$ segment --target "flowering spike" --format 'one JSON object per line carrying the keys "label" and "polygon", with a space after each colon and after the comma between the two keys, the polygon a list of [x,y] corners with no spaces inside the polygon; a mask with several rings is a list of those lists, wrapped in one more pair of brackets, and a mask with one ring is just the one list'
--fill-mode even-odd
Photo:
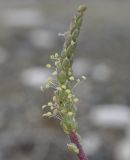
{"label": "flowering spike", "polygon": [[[45,117],[54,117],[59,119],[60,120],[60,124],[62,127],[65,133],[69,135],[70,138],[72,143],[71,143],[67,145],[69,150],[75,153],[76,153],[80,160],[87,160],[81,146],[79,144],[78,140],[76,139],[77,135],[78,128],[77,123],[75,118],[76,114],[76,103],[80,100],[74,95],[73,91],[73,87],[72,84],[76,84],[73,86],[76,86],[82,80],[78,79],[75,82],[75,77],[73,76],[72,67],[75,49],[76,49],[78,35],[79,35],[83,19],[83,15],[86,9],[85,5],[80,5],[75,16],[74,17],[70,26],[70,29],[64,35],[65,40],[61,54],[55,53],[56,54],[50,56],[50,58],[54,64],[55,68],[55,69],[52,74],[52,75],[56,77],[56,81],[51,79],[53,78],[49,77],[45,86],[45,88],[48,88],[53,86],[54,90],[54,95],[52,98],[52,102],[48,102],[48,104],[42,107],[44,109],[47,105],[51,111],[44,114],[42,115]],[[47,64],[46,66],[47,68],[51,68],[51,64]],[[87,78],[83,75],[80,79],[84,80]]]}

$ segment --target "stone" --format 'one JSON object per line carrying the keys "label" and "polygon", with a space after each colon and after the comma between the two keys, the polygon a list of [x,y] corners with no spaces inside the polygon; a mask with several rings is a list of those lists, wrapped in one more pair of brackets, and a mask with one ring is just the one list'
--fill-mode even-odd
{"label": "stone", "polygon": [[116,146],[115,151],[115,156],[116,160],[130,160],[130,136],[129,138],[125,138],[125,139],[120,141]]}
{"label": "stone", "polygon": [[101,137],[97,134],[93,133],[88,133],[86,137],[83,138],[83,145],[84,149],[86,152],[87,153],[89,154],[87,155],[92,155],[96,153],[99,149],[101,147],[102,143]]}
{"label": "stone", "polygon": [[50,75],[50,71],[49,73],[48,69],[45,69],[41,67],[33,67],[22,71],[20,75],[20,79],[21,83],[25,85],[26,86],[28,86],[36,89],[40,89],[40,86],[46,82],[49,75]]}
{"label": "stone", "polygon": [[120,129],[120,128],[122,129],[127,128],[127,127],[130,122],[130,108],[128,106],[115,104],[107,105],[107,104],[105,105],[100,105],[94,106],[94,107],[90,112],[89,117],[92,124],[93,125],[94,125],[101,128],[115,128]]}
{"label": "stone", "polygon": [[1,64],[5,63],[8,58],[8,54],[6,50],[2,47],[0,47],[0,64]]}
{"label": "stone", "polygon": [[110,68],[110,67],[105,64],[101,63],[102,64],[98,64],[93,67],[91,75],[92,77],[95,81],[104,82],[108,81],[111,75],[111,71],[112,72]]}
{"label": "stone", "polygon": [[58,36],[56,36],[56,35],[53,31],[45,29],[40,29],[38,30],[34,30],[30,32],[29,37],[30,42],[36,47],[41,48],[48,49],[53,48],[56,44]]}
{"label": "stone", "polygon": [[22,8],[24,9],[6,9],[1,13],[3,22],[3,25],[7,27],[19,28],[23,27],[27,28],[40,26],[44,24],[45,22],[45,18],[40,11],[32,9],[26,9]]}
{"label": "stone", "polygon": [[75,60],[73,66],[74,75],[79,76],[81,76],[89,73],[91,68],[91,62],[88,60],[86,60],[82,58],[79,58]]}

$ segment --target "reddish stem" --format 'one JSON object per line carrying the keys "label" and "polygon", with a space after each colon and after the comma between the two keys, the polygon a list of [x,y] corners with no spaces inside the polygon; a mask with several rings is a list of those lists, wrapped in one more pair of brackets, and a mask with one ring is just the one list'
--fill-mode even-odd
{"label": "reddish stem", "polygon": [[75,144],[79,150],[79,153],[77,155],[79,159],[80,160],[88,160],[87,154],[86,156],[82,146],[79,141],[77,134],[75,132],[71,132],[69,135],[71,142]]}

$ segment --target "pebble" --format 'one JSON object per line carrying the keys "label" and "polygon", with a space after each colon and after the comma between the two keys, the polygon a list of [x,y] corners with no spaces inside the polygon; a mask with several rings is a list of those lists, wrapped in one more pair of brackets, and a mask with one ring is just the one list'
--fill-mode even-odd
{"label": "pebble", "polygon": [[112,71],[111,71],[110,67],[105,64],[101,63],[102,64],[98,64],[93,67],[91,74],[92,77],[95,81],[104,82],[108,81],[111,76]]}
{"label": "pebble", "polygon": [[9,27],[13,27],[17,28],[22,27],[27,27],[27,28],[40,26],[44,24],[45,22],[45,18],[40,11],[32,9],[26,9],[22,8],[24,9],[6,9],[1,13],[3,21],[4,26]]}
{"label": "pebble", "polygon": [[74,75],[79,76],[85,75],[90,72],[91,66],[91,62],[88,60],[86,60],[82,58],[79,58],[75,60],[73,65]]}
{"label": "pebble", "polygon": [[115,156],[116,160],[130,160],[130,137],[127,138],[123,140],[118,143],[115,149]]}
{"label": "pebble", "polygon": [[8,54],[6,50],[2,47],[0,47],[0,64],[1,64],[5,63],[8,58]]}
{"label": "pebble", "polygon": [[37,29],[39,30],[34,30],[30,32],[29,37],[29,39],[33,45],[39,48],[49,49],[54,47],[56,44],[58,35],[57,37],[56,35],[53,31],[44,29]]}
{"label": "pebble", "polygon": [[90,155],[92,155],[96,153],[99,149],[100,148],[102,143],[101,138],[98,134],[92,133],[88,133],[86,137],[84,138],[83,139],[83,145],[84,149],[86,152],[87,153]]}
{"label": "pebble", "polygon": [[102,128],[102,127],[104,128],[108,128],[110,127],[115,128],[119,128],[123,129],[127,127],[130,122],[130,110],[128,106],[115,104],[107,105],[108,104],[104,105],[100,105],[96,106],[92,109],[90,113],[90,117],[89,117],[92,124]]}
{"label": "pebble", "polygon": [[26,86],[28,86],[36,89],[40,89],[40,86],[46,82],[48,77],[50,74],[50,72],[48,70],[41,67],[33,67],[22,71],[22,73],[20,75],[20,80],[22,83],[23,84]]}

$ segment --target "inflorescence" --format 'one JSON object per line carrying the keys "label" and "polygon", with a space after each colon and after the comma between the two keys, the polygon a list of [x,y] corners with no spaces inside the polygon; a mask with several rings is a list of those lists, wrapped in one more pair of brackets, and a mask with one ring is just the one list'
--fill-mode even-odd
{"label": "inflorescence", "polygon": [[[52,88],[54,89],[54,95],[51,100],[48,104],[42,106],[42,109],[46,111],[46,110],[49,111],[45,113],[44,112],[43,117],[53,117],[59,119],[60,121],[61,126],[62,126],[65,133],[68,134],[73,131],[75,131],[76,132],[78,128],[77,123],[75,119],[76,113],[76,105],[79,100],[74,93],[73,89],[83,80],[87,80],[86,79],[85,75],[77,79],[74,76],[72,70],[72,65],[73,61],[74,53],[77,43],[77,38],[79,34],[81,25],[82,25],[83,15],[86,9],[86,7],[82,5],[78,7],[78,9],[76,14],[73,19],[69,29],[65,34],[61,34],[64,36],[65,40],[63,47],[63,49],[61,53],[56,53],[50,56],[50,58],[52,62],[52,64],[47,64],[46,67],[53,70],[52,75],[53,76],[48,77],[46,84],[42,85],[41,90]],[[75,148],[74,144],[68,144],[68,148],[71,150],[75,150],[75,152],[79,152]]]}

